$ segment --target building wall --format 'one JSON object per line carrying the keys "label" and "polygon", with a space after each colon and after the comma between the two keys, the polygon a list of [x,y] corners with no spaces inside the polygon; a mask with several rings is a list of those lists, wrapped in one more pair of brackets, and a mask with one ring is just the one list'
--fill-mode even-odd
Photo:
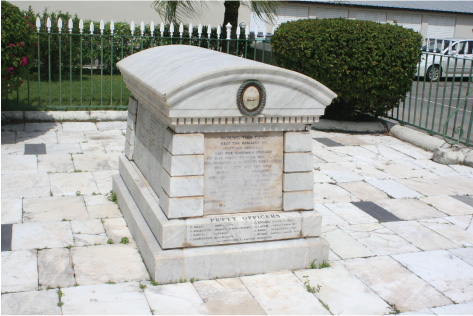
{"label": "building wall", "polygon": [[[17,6],[22,10],[27,10],[30,5],[35,12],[42,13],[46,7],[50,13],[57,11],[68,12],[73,15],[77,14],[79,18],[100,21],[102,18],[104,21],[125,22],[129,23],[132,21],[139,24],[143,20],[147,25],[152,21],[156,24],[160,24],[162,20],[152,6],[153,1],[9,1],[13,4]],[[224,11],[223,1],[214,1],[210,2],[206,2],[206,6],[202,8],[199,12],[183,22],[195,25],[199,24],[216,26],[223,23]],[[239,22],[250,23],[250,11],[247,7],[241,6],[239,12]]]}
{"label": "building wall", "polygon": [[[330,5],[302,2],[296,2],[286,1],[280,9],[280,12],[293,14],[299,16],[293,19],[301,18],[307,12],[306,18],[317,18],[325,15],[329,11],[337,10],[344,17],[351,19],[359,19],[362,15],[373,17],[384,18],[384,22],[389,23],[396,23],[401,24],[407,20],[414,20],[419,21],[419,25],[418,30],[424,38],[428,37],[429,25],[434,20],[446,20],[453,19],[453,29],[450,37],[454,37],[473,38],[473,14],[465,14],[422,11],[406,10],[398,9],[372,8],[338,5]],[[271,29],[272,25],[267,24],[267,29]],[[291,19],[286,17],[281,20],[283,21]],[[293,10],[285,9],[289,5]]]}

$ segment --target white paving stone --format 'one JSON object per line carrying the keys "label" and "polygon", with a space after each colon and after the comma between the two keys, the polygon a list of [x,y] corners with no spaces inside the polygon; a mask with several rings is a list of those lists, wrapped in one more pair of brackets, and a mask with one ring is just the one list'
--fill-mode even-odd
{"label": "white paving stone", "polygon": [[71,156],[73,156],[74,165],[77,170],[87,171],[90,172],[95,171],[114,170],[118,170],[118,154],[114,153],[85,153],[80,155],[75,154]]}
{"label": "white paving stone", "polygon": [[402,221],[398,222],[389,222],[383,223],[384,226],[422,250],[427,250],[448,249],[455,248],[458,246],[456,244],[419,223],[414,221]]}
{"label": "white paving stone", "polygon": [[112,176],[116,174],[118,174],[118,169],[113,169],[115,170],[109,170],[92,172],[92,174],[94,178],[100,193],[103,195],[111,191],[112,189]]}
{"label": "white paving stone", "polygon": [[417,192],[405,186],[394,180],[390,179],[366,179],[365,181],[383,191],[388,195],[396,199],[401,198],[419,198],[423,196]]}
{"label": "white paving stone", "polygon": [[[2,156],[7,155],[16,155],[14,156],[20,155],[24,155],[24,144],[3,144],[2,142],[1,149]],[[3,134],[2,132],[2,138],[3,136],[4,132]]]}
{"label": "white paving stone", "polygon": [[23,200],[19,198],[12,199],[6,198],[7,199],[1,198],[1,224],[5,224],[22,223],[22,216]]}
{"label": "white paving stone", "polygon": [[470,303],[458,304],[453,304],[451,305],[434,308],[430,310],[437,315],[471,315],[473,312],[473,302],[468,302]]}
{"label": "white paving stone", "polygon": [[95,235],[103,233],[105,233],[104,227],[101,220],[97,219],[92,219],[90,220],[71,221],[71,227],[73,234],[86,234]]}
{"label": "white paving stone", "polygon": [[390,174],[392,179],[394,177],[401,179],[410,178],[431,178],[435,176],[435,174],[430,172],[427,170],[423,169],[419,166],[414,165],[411,163],[408,164],[404,163],[399,163],[392,161],[378,161],[372,164],[374,167],[383,172]]}
{"label": "white paving stone", "polygon": [[122,238],[126,237],[130,241],[132,241],[132,237],[130,232],[124,219],[120,217],[121,218],[115,218],[105,219],[103,225],[105,229],[107,236],[115,242],[113,243],[120,243],[122,239]]}
{"label": "white paving stone", "polygon": [[465,247],[467,248],[450,249],[449,251],[457,257],[468,263],[473,266],[473,248],[471,247]]}
{"label": "white paving stone", "polygon": [[80,146],[83,153],[106,153],[105,147],[102,143],[96,142],[92,142],[86,141],[88,142],[84,142],[80,143]]}
{"label": "white paving stone", "polygon": [[42,222],[68,220],[73,220],[88,219],[88,214],[82,197],[76,196],[71,197],[60,197],[38,198],[25,198],[23,201],[23,222]]}
{"label": "white paving stone", "polygon": [[55,248],[53,249],[46,249],[38,251],[38,263],[39,283],[40,289],[45,289],[49,287],[55,288],[56,287],[69,287],[75,285],[74,273],[69,249],[63,248]]}
{"label": "white paving stone", "polygon": [[73,238],[70,223],[66,221],[64,222],[45,222],[33,223],[15,224],[13,225],[12,244],[12,250],[19,250],[51,248],[65,247],[73,244]]}
{"label": "white paving stone", "polygon": [[426,196],[456,194],[456,190],[451,189],[443,185],[440,178],[437,176],[435,177],[416,178],[400,179],[398,180],[400,183]]}
{"label": "white paving stone", "polygon": [[349,192],[338,186],[333,184],[324,184],[314,183],[314,193],[315,203],[326,203],[349,202],[355,202],[360,200],[357,197]]}
{"label": "white paving stone", "polygon": [[455,215],[466,215],[473,214],[473,207],[454,198],[444,195],[439,196],[431,196],[420,199],[426,203],[431,205],[442,212],[446,214],[454,216]]}
{"label": "white paving stone", "polygon": [[324,205],[336,214],[341,217],[346,221],[351,224],[375,223],[378,223],[378,220],[371,216],[354,205],[350,203],[329,203]]}
{"label": "white paving stone", "polygon": [[71,154],[61,154],[59,155],[38,155],[38,171],[41,173],[49,173],[70,172],[74,172],[74,165],[71,158]]}
{"label": "white paving stone", "polygon": [[5,251],[1,253],[2,261],[1,259],[2,266],[1,273],[2,279],[1,289],[2,293],[8,292],[31,291],[38,289],[38,277],[37,258],[36,251],[23,250],[21,251]]}
{"label": "white paving stone", "polygon": [[119,209],[117,204],[107,199],[106,195],[98,195],[94,196],[85,196],[84,198],[89,216],[91,218],[107,218],[120,217],[122,216]]}
{"label": "white paving stone", "polygon": [[344,261],[343,264],[365,284],[387,302],[395,305],[402,313],[411,310],[420,310],[426,308],[451,304],[450,300],[439,292],[426,282],[400,264],[389,256],[355,259]]}
{"label": "white paving stone", "polygon": [[99,191],[91,172],[78,172],[77,173],[55,174],[49,174],[51,185],[51,191],[54,196],[65,196],[86,195],[90,195],[95,192],[96,193]]}
{"label": "white paving stone", "polygon": [[28,132],[40,132],[57,131],[61,131],[62,127],[61,123],[53,122],[48,122],[46,123],[31,123],[25,124],[25,131]]}
{"label": "white paving stone", "polygon": [[1,172],[3,174],[33,174],[38,173],[38,160],[36,155],[25,155],[21,156],[13,155],[6,155],[2,157]]}
{"label": "white paving stone", "polygon": [[464,215],[460,216],[452,216],[444,217],[444,219],[457,226],[462,229],[467,230],[470,225],[472,221],[472,215]]}
{"label": "white paving stone", "polygon": [[63,124],[62,122],[63,130],[63,131],[67,132],[68,131],[78,132],[91,131],[97,131],[97,127],[95,123],[91,122],[64,122]]}
{"label": "white paving stone", "polygon": [[26,132],[18,131],[16,134],[16,143],[27,144],[43,144],[56,143],[57,145],[57,133],[53,131],[51,132]]}
{"label": "white paving stone", "polygon": [[82,149],[79,143],[62,143],[58,144],[46,144],[46,151],[48,155],[52,155],[71,154],[77,154],[82,153]]}
{"label": "white paving stone", "polygon": [[126,121],[111,121],[109,122],[97,122],[96,124],[99,131],[112,130],[121,130],[126,129],[127,123]]}
{"label": "white paving stone", "polygon": [[348,182],[361,181],[364,179],[360,175],[356,173],[351,171],[351,168],[347,168],[344,164],[336,163],[326,163],[328,164],[323,164],[317,165],[320,167],[320,171],[325,174],[336,182]]}
{"label": "white paving stone", "polygon": [[423,220],[422,224],[435,231],[439,234],[445,237],[455,243],[459,246],[473,246],[473,234],[464,230],[463,230],[455,225],[448,223],[444,223],[424,222]]}
{"label": "white paving stone", "polygon": [[56,290],[51,290],[47,291],[37,291],[3,294],[1,298],[2,314],[7,315],[61,315],[61,309],[58,305],[58,295]]}
{"label": "white paving stone", "polygon": [[318,211],[322,216],[322,224],[325,226],[337,225],[340,226],[348,225],[348,222],[347,222],[342,218],[329,209],[323,204],[316,204],[314,208],[314,210]]}
{"label": "white paving stone", "polygon": [[63,302],[62,311],[64,315],[98,315],[102,314],[115,315],[151,315],[151,311],[145,296],[138,283],[134,282],[129,283],[115,284],[104,284],[98,285],[80,286],[62,289],[63,294],[62,301]]}
{"label": "white paving stone", "polygon": [[343,259],[355,258],[360,257],[366,257],[373,256],[374,253],[354,239],[347,234],[343,231],[339,229],[335,229],[324,233],[322,235],[330,244],[330,249]]}
{"label": "white paving stone", "polygon": [[259,304],[244,285],[239,278],[228,278],[226,279],[210,280],[194,282],[194,286],[200,296],[204,301],[207,308],[210,314],[219,315],[226,314],[262,315],[266,314]]}
{"label": "white paving stone", "polygon": [[2,198],[11,198],[34,197],[43,197],[50,196],[51,191],[49,178],[49,174],[30,174],[26,177],[22,174],[9,174],[7,175],[2,175]]}
{"label": "white paving stone", "polygon": [[79,247],[71,249],[72,260],[74,265],[76,280],[79,285],[98,284],[108,282],[144,281],[150,279],[143,262],[136,248],[126,245],[118,244],[116,245],[104,245],[89,247]]}
{"label": "white paving stone", "polygon": [[429,283],[449,298],[456,303],[460,303],[472,301],[473,297],[473,287],[470,285],[473,284],[473,267],[445,250],[437,250],[433,251],[395,255],[392,257],[405,266],[410,270]]}
{"label": "white paving stone", "polygon": [[357,182],[336,183],[341,187],[354,195],[362,201],[370,201],[384,199],[390,199],[384,192],[369,184],[363,181],[355,181]]}
{"label": "white paving stone", "polygon": [[172,284],[157,286],[148,286],[144,291],[145,295],[153,313],[157,315],[208,315],[209,313],[205,304],[191,283],[182,283],[178,284]]}
{"label": "white paving stone", "polygon": [[343,230],[357,241],[365,246],[377,255],[385,255],[419,251],[419,249],[380,224],[360,224],[356,225],[351,225]]}
{"label": "white paving stone", "polygon": [[343,266],[339,263],[333,263],[331,267],[321,269],[299,270],[294,272],[297,277],[311,287],[317,288],[320,284],[320,290],[314,294],[322,301],[329,306],[331,313],[336,315],[341,314],[358,315],[385,314],[388,310],[389,306],[384,301]]}
{"label": "white paving stone", "polygon": [[330,314],[322,305],[313,294],[306,291],[302,282],[291,272],[280,272],[244,277],[240,278],[250,292],[267,314],[271,315],[278,314],[315,314],[328,315]]}
{"label": "white paving stone", "polygon": [[83,142],[87,140],[83,131],[59,131],[57,134],[58,142],[59,144],[74,143],[79,143]]}
{"label": "white paving stone", "polygon": [[422,219],[444,217],[446,213],[443,213],[425,203],[420,200],[414,199],[391,199],[387,200],[379,200],[374,202],[389,212],[404,220],[417,220]]}

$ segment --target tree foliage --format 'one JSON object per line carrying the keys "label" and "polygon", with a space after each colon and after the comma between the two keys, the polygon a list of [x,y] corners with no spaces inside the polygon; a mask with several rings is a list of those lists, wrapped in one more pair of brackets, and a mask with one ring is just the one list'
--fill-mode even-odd
{"label": "tree foliage", "polygon": [[2,93],[10,92],[20,87],[26,79],[34,57],[36,41],[34,26],[34,22],[21,12],[19,8],[3,0],[1,6],[1,47],[2,51],[1,56]]}

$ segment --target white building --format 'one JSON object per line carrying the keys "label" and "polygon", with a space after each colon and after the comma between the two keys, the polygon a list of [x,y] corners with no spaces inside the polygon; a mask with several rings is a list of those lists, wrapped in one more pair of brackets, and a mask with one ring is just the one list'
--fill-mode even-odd
{"label": "white building", "polygon": [[[304,0],[302,1],[283,1],[276,17],[277,25],[292,20],[312,18],[333,18],[342,17],[350,19],[369,20],[384,23],[396,23],[405,27],[411,28],[421,33],[424,38],[433,37],[441,38],[454,37],[473,38],[473,1],[393,1],[315,0]],[[152,20],[156,24],[162,21],[152,6],[153,1],[10,1],[21,9],[27,9],[30,4],[36,12],[41,12],[47,7],[50,12],[57,11],[68,12],[73,15],[77,14],[79,18],[96,20],[133,22],[138,23],[143,21],[148,25]],[[191,16],[187,22],[196,25],[200,24],[216,26],[223,23],[224,1],[207,1],[198,14]],[[254,25],[258,25],[260,33],[265,25],[268,32],[274,27],[257,19],[247,6],[241,6],[239,12],[239,23],[243,22],[254,30]]]}

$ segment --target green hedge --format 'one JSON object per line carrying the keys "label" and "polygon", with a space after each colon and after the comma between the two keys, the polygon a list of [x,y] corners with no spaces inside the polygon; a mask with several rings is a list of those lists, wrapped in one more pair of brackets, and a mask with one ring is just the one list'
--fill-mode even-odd
{"label": "green hedge", "polygon": [[348,119],[353,118],[355,111],[378,116],[399,105],[400,100],[404,98],[411,86],[421,54],[421,35],[414,31],[397,25],[383,24],[367,21],[340,19],[311,19],[284,23],[277,30],[271,39],[272,46],[278,65],[307,75],[322,83],[339,95],[326,110],[326,117],[337,119]]}

